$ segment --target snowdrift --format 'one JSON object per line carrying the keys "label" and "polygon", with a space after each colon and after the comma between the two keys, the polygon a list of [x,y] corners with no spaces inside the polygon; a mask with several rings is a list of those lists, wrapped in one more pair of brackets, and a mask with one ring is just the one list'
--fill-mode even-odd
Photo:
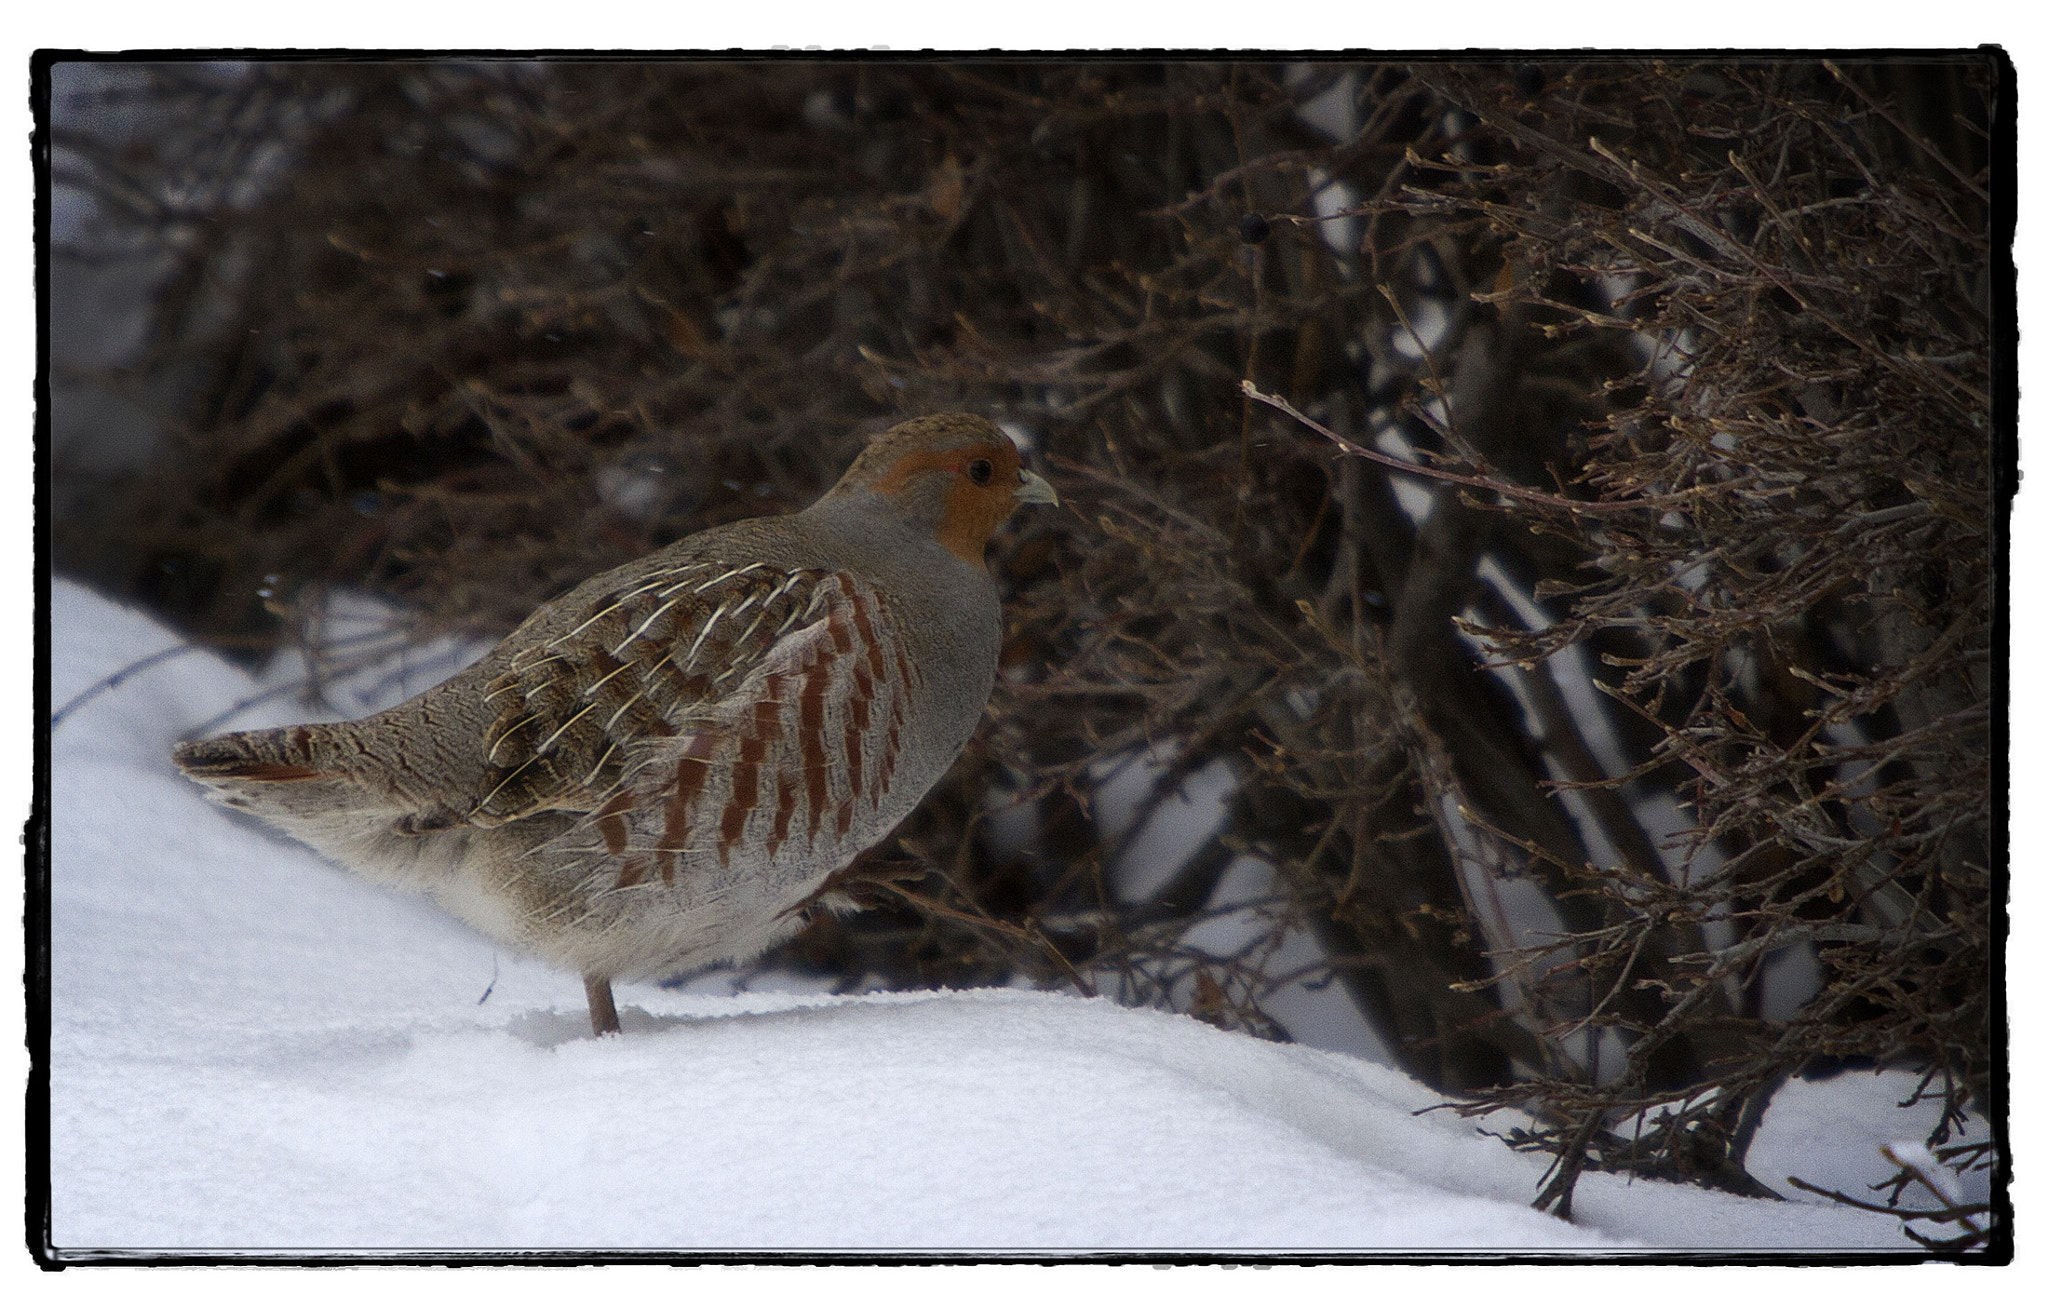
{"label": "snowdrift", "polygon": [[[169,766],[170,743],[262,690],[249,675],[79,587],[57,583],[52,612],[52,702],[60,708],[115,671],[164,653],[66,715],[53,734],[52,1043],[53,1238],[62,1251],[517,1249],[1349,1252],[1912,1249],[1890,1220],[1810,1200],[1775,1204],[1607,1175],[1583,1178],[1573,1225],[1530,1210],[1546,1162],[1514,1153],[1390,1067],[1344,1055],[1228,1034],[1180,1016],[1025,989],[831,996],[797,989],[740,992],[621,986],[622,1037],[590,1038],[579,979],[505,953],[420,902],[357,882],[306,851],[210,805]],[[1911,1081],[1897,1074],[1788,1088],[1757,1144],[1760,1175],[1797,1174],[1850,1191],[1888,1173],[1875,1145],[1925,1134],[1920,1115],[1893,1107]],[[444,648],[359,699],[365,710],[449,672],[462,652]],[[257,727],[308,717],[287,692],[213,726]]]}

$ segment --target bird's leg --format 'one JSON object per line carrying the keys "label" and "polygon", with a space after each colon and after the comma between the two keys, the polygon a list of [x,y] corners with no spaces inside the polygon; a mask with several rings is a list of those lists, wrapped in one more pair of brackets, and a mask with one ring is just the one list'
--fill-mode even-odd
{"label": "bird's leg", "polygon": [[608,977],[586,974],[584,978],[592,1027],[595,1036],[615,1035],[620,1033],[620,1026]]}

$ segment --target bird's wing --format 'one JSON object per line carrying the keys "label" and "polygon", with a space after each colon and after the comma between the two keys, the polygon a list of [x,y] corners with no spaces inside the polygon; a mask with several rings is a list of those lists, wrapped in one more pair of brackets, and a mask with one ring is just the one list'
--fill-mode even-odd
{"label": "bird's wing", "polygon": [[616,888],[673,881],[679,862],[724,867],[738,853],[836,860],[884,832],[882,810],[906,742],[913,698],[925,681],[904,648],[897,609],[878,589],[843,572],[818,574],[768,637],[749,656],[732,686],[677,716],[674,732],[623,744],[620,774],[572,830],[546,845],[544,853],[583,859],[596,871],[616,871]]}
{"label": "bird's wing", "polygon": [[699,560],[641,572],[625,583],[598,591],[557,635],[525,647],[484,690],[493,715],[484,739],[485,773],[468,820],[491,826],[551,810],[589,812],[607,799],[636,743],[670,736],[732,692],[784,641],[818,619],[829,571],[756,564],[737,566]]}
{"label": "bird's wing", "polygon": [[866,825],[892,782],[920,673],[907,655],[894,606],[876,587],[844,572],[756,566],[647,575],[600,602],[562,637],[528,649],[487,690],[501,711],[485,742],[495,771],[474,821],[501,821],[553,809],[583,813],[574,830],[549,846],[549,853],[618,861],[620,885],[672,877],[677,854],[710,855],[723,864],[743,838],[773,853],[790,844],[814,845],[821,834],[843,840],[856,818]]}

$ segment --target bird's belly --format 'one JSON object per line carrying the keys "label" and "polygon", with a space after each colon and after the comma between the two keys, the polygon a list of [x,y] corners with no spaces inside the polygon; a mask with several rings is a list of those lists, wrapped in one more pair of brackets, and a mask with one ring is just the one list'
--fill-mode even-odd
{"label": "bird's belly", "polygon": [[471,833],[461,867],[427,887],[439,905],[500,942],[573,970],[626,979],[646,979],[750,959],[802,926],[802,907],[835,872],[890,835],[955,759],[972,724],[948,731],[912,753],[928,757],[879,771],[852,796],[841,765],[829,801],[806,802],[797,778],[765,773],[755,782],[756,799],[745,806],[733,800],[729,768],[708,782],[698,816],[666,850],[659,843],[610,841],[602,819],[586,820],[546,840],[516,823]]}

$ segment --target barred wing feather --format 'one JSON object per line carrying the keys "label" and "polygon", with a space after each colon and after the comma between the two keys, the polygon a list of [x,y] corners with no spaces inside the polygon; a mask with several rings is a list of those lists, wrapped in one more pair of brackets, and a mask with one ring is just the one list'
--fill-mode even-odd
{"label": "barred wing feather", "polygon": [[484,739],[487,768],[470,821],[489,826],[552,810],[588,812],[598,807],[622,775],[630,747],[644,739],[674,736],[686,719],[735,689],[781,640],[817,615],[825,572],[690,562],[640,573],[630,584],[599,595],[561,635],[526,647],[485,690],[495,715]]}
{"label": "barred wing feather", "polygon": [[681,865],[728,867],[737,856],[833,867],[888,831],[882,814],[908,734],[913,696],[923,685],[895,630],[891,603],[873,586],[844,573],[817,573],[769,642],[750,650],[745,663],[721,676],[728,686],[665,718],[668,731],[619,744],[617,778],[604,787],[578,826],[546,849],[616,866],[618,888],[673,882]]}

